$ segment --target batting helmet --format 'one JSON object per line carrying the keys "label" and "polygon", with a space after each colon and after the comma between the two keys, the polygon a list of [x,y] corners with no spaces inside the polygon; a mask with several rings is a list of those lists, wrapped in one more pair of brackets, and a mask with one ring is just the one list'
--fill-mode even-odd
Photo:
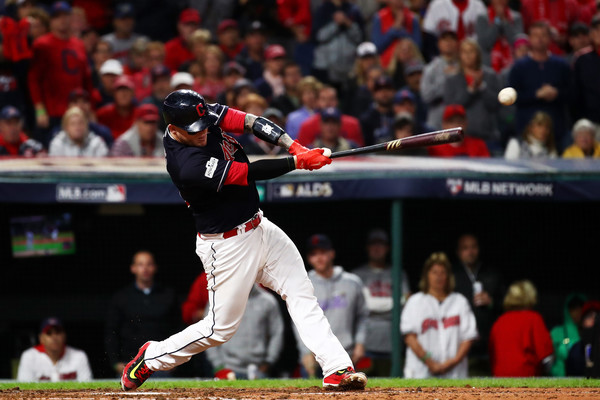
{"label": "batting helmet", "polygon": [[165,99],[163,105],[163,113],[164,119],[167,124],[171,124],[186,131],[191,134],[199,132],[205,129],[216,121],[216,115],[209,112],[206,102],[203,96],[191,90],[178,90],[169,94]]}

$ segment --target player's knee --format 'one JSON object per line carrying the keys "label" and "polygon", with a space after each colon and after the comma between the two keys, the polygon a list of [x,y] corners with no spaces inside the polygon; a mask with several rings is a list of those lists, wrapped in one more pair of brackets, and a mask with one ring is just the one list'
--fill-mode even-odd
{"label": "player's knee", "polygon": [[222,344],[230,340],[233,336],[235,332],[229,329],[216,329],[213,334],[210,338],[210,339],[216,347],[217,346]]}

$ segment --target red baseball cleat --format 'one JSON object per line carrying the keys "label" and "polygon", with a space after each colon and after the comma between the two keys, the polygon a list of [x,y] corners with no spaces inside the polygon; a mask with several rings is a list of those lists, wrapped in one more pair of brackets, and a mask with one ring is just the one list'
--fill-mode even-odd
{"label": "red baseball cleat", "polygon": [[134,390],[141,386],[153,373],[155,372],[149,369],[144,361],[145,351],[151,342],[147,342],[140,348],[138,353],[133,360],[128,363],[124,369],[121,379],[121,385],[123,390],[126,391]]}
{"label": "red baseball cleat", "polygon": [[345,369],[341,370],[329,375],[323,379],[323,386],[326,388],[337,388],[343,390],[363,390],[367,383],[367,376],[361,372],[356,372],[352,367],[348,367]]}

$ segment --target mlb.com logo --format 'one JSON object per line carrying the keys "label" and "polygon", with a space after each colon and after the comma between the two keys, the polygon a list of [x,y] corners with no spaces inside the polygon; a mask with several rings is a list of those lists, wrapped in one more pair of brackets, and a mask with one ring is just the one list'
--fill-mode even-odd
{"label": "mlb.com logo", "polygon": [[462,192],[463,188],[463,180],[461,179],[447,179],[446,184],[446,185],[448,189],[452,195],[456,195]]}

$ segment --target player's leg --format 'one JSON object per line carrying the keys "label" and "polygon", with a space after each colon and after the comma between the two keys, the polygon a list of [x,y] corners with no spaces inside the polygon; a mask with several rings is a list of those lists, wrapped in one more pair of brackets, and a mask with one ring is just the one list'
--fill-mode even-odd
{"label": "player's leg", "polygon": [[151,370],[168,370],[189,360],[192,356],[201,352],[208,348],[222,344],[231,338],[239,325],[247,303],[249,293],[255,280],[262,256],[256,249],[260,244],[260,236],[255,230],[228,239],[210,240],[197,239],[197,252],[203,262],[207,276],[209,295],[209,309],[205,318],[182,331],[160,342],[153,342],[146,351],[145,362]]}
{"label": "player's leg", "polygon": [[286,306],[302,340],[307,347],[315,356],[322,369],[325,376],[352,365],[351,359],[337,338],[332,332],[328,322],[314,295],[314,289],[307,275],[302,258],[295,245],[280,228],[265,218],[261,224],[264,237],[266,260],[265,266],[259,273],[259,282],[269,287],[281,295],[286,302]]}

